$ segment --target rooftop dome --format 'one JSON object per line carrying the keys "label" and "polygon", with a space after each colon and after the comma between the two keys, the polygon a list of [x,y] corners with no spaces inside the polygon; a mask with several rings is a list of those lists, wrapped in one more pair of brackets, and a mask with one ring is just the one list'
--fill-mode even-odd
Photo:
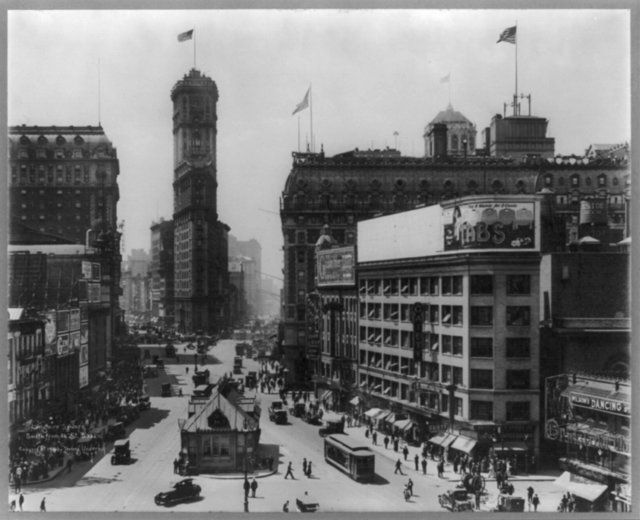
{"label": "rooftop dome", "polygon": [[438,123],[455,123],[453,122],[467,123],[471,124],[471,121],[458,111],[454,110],[450,102],[446,110],[440,111],[436,116],[429,124],[432,125]]}

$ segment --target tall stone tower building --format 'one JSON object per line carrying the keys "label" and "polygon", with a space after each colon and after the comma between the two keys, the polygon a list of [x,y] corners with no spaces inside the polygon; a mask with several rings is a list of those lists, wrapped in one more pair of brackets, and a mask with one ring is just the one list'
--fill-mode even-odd
{"label": "tall stone tower building", "polygon": [[174,151],[174,270],[175,318],[178,328],[183,331],[215,333],[227,325],[228,270],[227,261],[227,237],[230,228],[218,220],[217,207],[217,174],[216,157],[218,89],[214,81],[194,68],[172,88]]}

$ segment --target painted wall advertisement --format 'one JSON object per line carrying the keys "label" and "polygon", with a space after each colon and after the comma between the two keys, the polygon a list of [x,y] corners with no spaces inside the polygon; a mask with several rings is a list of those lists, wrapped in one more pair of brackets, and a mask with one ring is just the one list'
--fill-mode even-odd
{"label": "painted wall advertisement", "polygon": [[445,251],[464,249],[535,249],[535,202],[506,202],[482,202],[461,204],[452,208],[444,208],[442,214],[444,230],[444,247]]}
{"label": "painted wall advertisement", "polygon": [[59,334],[57,338],[57,352],[58,356],[63,356],[69,354],[70,350],[70,340],[68,332],[63,334]]}
{"label": "painted wall advertisement", "polygon": [[337,248],[326,250],[317,251],[317,266],[318,280],[317,284],[319,287],[334,286],[353,286],[355,283],[355,250],[353,246]]}
{"label": "painted wall advertisement", "polygon": [[88,283],[88,301],[92,303],[96,303],[101,301],[101,285],[98,283]]}
{"label": "painted wall advertisement", "polygon": [[80,328],[80,343],[83,344],[88,344],[89,330],[89,328],[88,323],[81,323]]}
{"label": "painted wall advertisement", "polygon": [[79,388],[83,388],[89,385],[89,369],[88,365],[81,365],[79,368]]}
{"label": "painted wall advertisement", "polygon": [[88,280],[92,278],[92,263],[88,261],[82,261],[81,266],[82,271],[82,275],[84,279]]}

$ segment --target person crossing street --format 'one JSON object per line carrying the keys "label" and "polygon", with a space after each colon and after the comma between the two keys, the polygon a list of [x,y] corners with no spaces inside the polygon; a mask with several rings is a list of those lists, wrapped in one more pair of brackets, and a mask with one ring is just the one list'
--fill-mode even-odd
{"label": "person crossing street", "polygon": [[402,465],[401,459],[398,458],[395,464],[395,469],[394,474],[401,473],[399,474],[404,475],[401,469]]}
{"label": "person crossing street", "polygon": [[419,471],[419,457],[417,453],[416,453],[414,457],[414,459],[415,471]]}
{"label": "person crossing street", "polygon": [[287,468],[287,471],[284,478],[287,479],[290,475],[292,479],[296,479],[295,478],[292,471],[292,462],[290,461]]}
{"label": "person crossing street", "polygon": [[423,457],[422,462],[421,460],[422,470],[423,474],[426,475],[427,473],[427,461],[426,457]]}

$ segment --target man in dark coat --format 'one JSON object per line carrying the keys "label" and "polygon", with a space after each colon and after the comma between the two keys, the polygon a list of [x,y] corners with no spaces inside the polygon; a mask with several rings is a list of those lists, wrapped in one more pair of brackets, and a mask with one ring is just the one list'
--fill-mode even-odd
{"label": "man in dark coat", "polygon": [[249,481],[245,477],[244,484],[245,499],[248,498],[249,492],[251,487]]}
{"label": "man in dark coat", "polygon": [[414,459],[415,471],[419,471],[419,457],[417,453],[416,452]]}
{"label": "man in dark coat", "polygon": [[290,461],[287,468],[287,471],[284,478],[287,479],[289,475],[292,479],[296,479],[295,478],[292,472],[292,462]]}
{"label": "man in dark coat", "polygon": [[397,459],[396,463],[395,464],[395,469],[394,474],[401,473],[399,474],[403,475],[401,468],[402,466],[401,459]]}
{"label": "man in dark coat", "polygon": [[257,491],[258,486],[257,482],[255,478],[253,478],[251,483],[250,485],[252,493],[252,497],[255,498],[256,494],[256,489]]}
{"label": "man in dark coat", "polygon": [[404,460],[407,461],[407,459],[409,452],[408,447],[405,445],[403,448],[402,452],[404,457]]}

